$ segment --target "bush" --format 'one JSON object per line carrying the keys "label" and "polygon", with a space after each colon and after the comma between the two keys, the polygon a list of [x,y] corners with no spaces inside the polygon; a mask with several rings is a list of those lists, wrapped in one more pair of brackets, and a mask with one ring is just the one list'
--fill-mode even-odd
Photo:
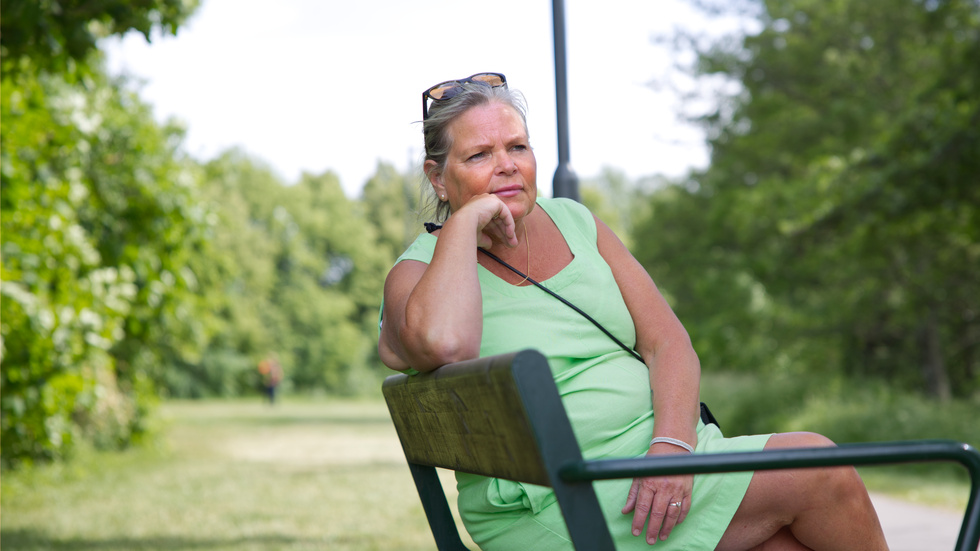
{"label": "bush", "polygon": [[[980,433],[976,421],[980,407],[980,399],[976,398],[941,402],[892,388],[882,382],[795,375],[758,376],[730,373],[706,374],[702,381],[702,399],[707,402],[718,419],[724,433],[729,436],[773,432],[810,431],[823,434],[840,444],[847,443],[931,439],[949,439],[980,446]],[[923,471],[923,465],[914,465],[903,469]],[[965,471],[957,468],[955,476],[965,475]]]}

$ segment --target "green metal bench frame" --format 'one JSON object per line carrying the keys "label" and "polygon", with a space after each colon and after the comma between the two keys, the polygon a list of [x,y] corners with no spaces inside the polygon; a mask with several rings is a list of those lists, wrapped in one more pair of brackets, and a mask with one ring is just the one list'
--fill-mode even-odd
{"label": "green metal bench frame", "polygon": [[591,483],[596,480],[653,476],[850,465],[860,466],[935,461],[959,462],[969,470],[972,488],[955,550],[976,551],[980,537],[980,453],[970,445],[951,441],[916,441],[842,445],[836,448],[794,449],[672,457],[583,460],[545,357],[533,349],[448,365],[429,373],[413,376],[401,374],[388,377],[383,384],[383,392],[438,548],[442,550],[465,550],[436,472],[435,467],[553,487],[576,550],[614,550],[614,545]]}

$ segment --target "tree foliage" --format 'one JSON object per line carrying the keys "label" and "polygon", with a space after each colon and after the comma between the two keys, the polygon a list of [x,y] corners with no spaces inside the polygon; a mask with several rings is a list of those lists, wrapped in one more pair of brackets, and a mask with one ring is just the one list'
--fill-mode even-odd
{"label": "tree foliage", "polygon": [[186,396],[234,394],[245,392],[256,385],[255,366],[261,358],[273,352],[280,358],[288,383],[297,389],[348,392],[359,390],[359,378],[370,377],[382,281],[393,258],[379,243],[374,227],[366,222],[360,204],[345,197],[335,174],[304,175],[297,184],[285,186],[265,166],[234,150],[204,165],[205,200],[214,206],[217,218],[212,253],[197,260],[204,281],[201,295],[210,299],[212,310],[218,314],[205,357],[199,364],[185,365],[171,373],[168,389],[174,394]]}
{"label": "tree foliage", "polygon": [[182,129],[155,123],[150,109],[121,81],[106,78],[94,48],[95,37],[136,27],[147,34],[154,23],[171,28],[191,12],[194,3],[157,3],[85,2],[2,2],[2,70],[0,151],[2,187],[2,375],[0,379],[0,433],[4,467],[26,460],[60,457],[69,451],[74,440],[83,437],[105,446],[122,446],[145,433],[146,414],[155,397],[153,379],[162,362],[197,354],[194,275],[186,269],[188,258],[203,241],[205,214],[194,201],[196,182],[180,149]]}
{"label": "tree foliage", "polygon": [[106,36],[136,30],[149,41],[152,29],[156,29],[175,34],[178,28],[197,8],[199,0],[40,0],[36,1],[0,0],[0,55],[4,74],[41,71],[63,74],[73,72],[75,67],[87,65],[88,56],[95,50],[97,40]]}
{"label": "tree foliage", "polygon": [[190,296],[195,277],[185,269],[188,257],[202,238],[204,218],[194,201],[195,183],[176,149],[180,141],[180,129],[155,124],[148,107],[118,84],[96,74],[88,76],[84,87],[71,85],[55,74],[22,75],[15,81],[5,79],[2,91],[2,138],[3,314],[2,432],[4,457],[51,457],[66,449],[77,427],[105,445],[124,443],[142,432],[145,410],[153,396],[151,378],[161,359],[195,354],[195,314]]}
{"label": "tree foliage", "polygon": [[749,369],[767,365],[880,377],[943,398],[977,392],[980,342],[979,282],[974,267],[980,264],[980,186],[975,185],[980,157],[980,5],[975,0],[884,0],[879,2],[795,0],[754,1],[761,29],[738,40],[721,40],[698,52],[696,74],[738,83],[736,91],[700,120],[710,135],[711,168],[653,199],[653,215],[640,231],[665,238],[644,241],[638,254],[680,300],[678,307],[699,340],[725,365]]}

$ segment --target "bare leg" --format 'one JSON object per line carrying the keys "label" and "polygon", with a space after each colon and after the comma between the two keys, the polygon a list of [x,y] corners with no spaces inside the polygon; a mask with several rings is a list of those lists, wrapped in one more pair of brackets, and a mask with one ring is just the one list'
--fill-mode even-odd
{"label": "bare leg", "polygon": [[788,527],[784,527],[768,540],[753,548],[749,551],[812,551],[810,548],[805,546],[796,539]]}
{"label": "bare leg", "polygon": [[[755,473],[744,498],[717,548],[722,551],[753,549],[812,549],[817,551],[872,550],[888,550],[876,513],[865,488],[855,469],[848,467],[833,467],[789,470],[760,471]],[[823,436],[812,433],[786,433],[773,435],[765,449],[834,446],[832,442]],[[785,538],[792,535],[792,541]]]}

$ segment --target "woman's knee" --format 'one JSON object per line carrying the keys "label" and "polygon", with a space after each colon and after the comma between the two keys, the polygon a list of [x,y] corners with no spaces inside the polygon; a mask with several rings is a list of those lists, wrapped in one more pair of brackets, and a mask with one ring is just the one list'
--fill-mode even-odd
{"label": "woman's knee", "polygon": [[824,435],[812,432],[790,432],[774,434],[767,443],[766,449],[779,448],[802,448],[825,447],[836,447],[835,443]]}

